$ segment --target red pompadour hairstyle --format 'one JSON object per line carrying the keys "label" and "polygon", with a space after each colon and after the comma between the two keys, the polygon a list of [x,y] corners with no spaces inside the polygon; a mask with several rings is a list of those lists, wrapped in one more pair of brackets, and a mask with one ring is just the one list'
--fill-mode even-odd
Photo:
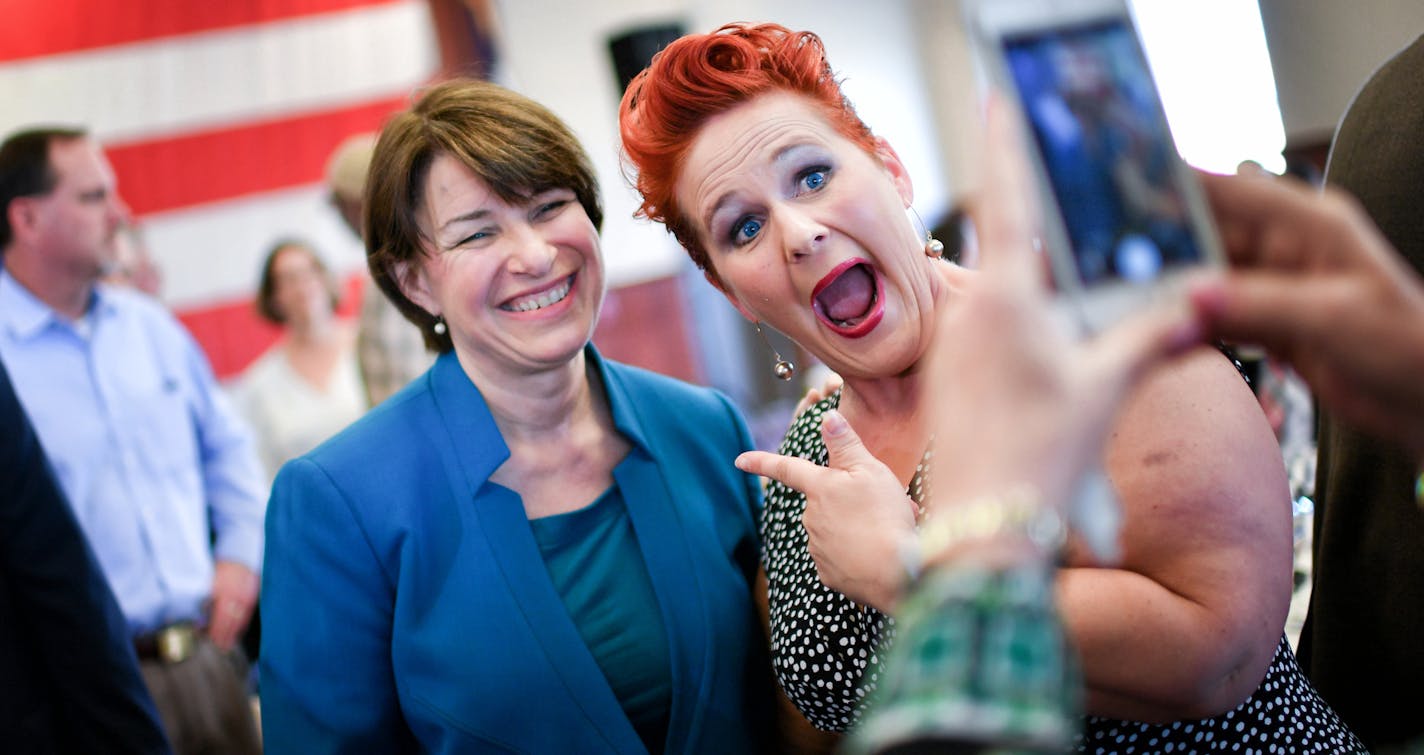
{"label": "red pompadour hairstyle", "polygon": [[715,275],[689,216],[676,204],[675,185],[686,154],[701,126],[710,118],[767,92],[785,91],[804,96],[820,107],[833,127],[872,155],[876,149],[875,137],[845,97],[826,58],[822,41],[813,33],[792,31],[781,25],[733,23],[711,33],[684,35],[654,56],[648,68],[633,79],[622,98],[619,115],[625,170],[643,200],[637,214],[664,224],[700,268]]}

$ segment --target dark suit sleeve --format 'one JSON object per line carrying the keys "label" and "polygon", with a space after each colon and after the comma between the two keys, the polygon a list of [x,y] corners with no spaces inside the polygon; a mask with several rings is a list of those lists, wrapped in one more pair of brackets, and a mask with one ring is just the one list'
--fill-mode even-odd
{"label": "dark suit sleeve", "polygon": [[27,732],[54,742],[54,750],[64,752],[164,753],[171,751],[140,673],[125,621],[45,457],[32,425],[22,410],[4,367],[0,365],[0,512],[0,643],[0,675],[8,689],[0,699],[24,704],[3,706],[0,717],[25,716],[25,721],[0,721],[7,738]]}

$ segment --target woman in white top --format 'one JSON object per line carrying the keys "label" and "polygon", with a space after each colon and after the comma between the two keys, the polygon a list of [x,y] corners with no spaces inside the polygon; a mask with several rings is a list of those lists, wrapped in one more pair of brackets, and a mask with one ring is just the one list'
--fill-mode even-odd
{"label": "woman in white top", "polygon": [[301,241],[280,241],[264,260],[256,305],[261,317],[284,328],[283,338],[255,361],[239,378],[233,388],[234,399],[254,430],[269,482],[283,463],[311,449],[362,415],[367,407],[355,357],[355,327],[337,317],[337,284],[313,249]]}

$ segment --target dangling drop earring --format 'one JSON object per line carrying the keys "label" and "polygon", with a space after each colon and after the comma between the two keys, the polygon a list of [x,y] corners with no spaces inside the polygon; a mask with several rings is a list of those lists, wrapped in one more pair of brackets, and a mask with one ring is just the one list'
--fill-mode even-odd
{"label": "dangling drop earring", "polygon": [[920,227],[925,229],[925,241],[924,252],[926,256],[932,259],[942,259],[945,249],[943,242],[935,238],[929,230],[924,224],[917,212],[911,205],[908,209],[914,216]]}
{"label": "dangling drop earring", "polygon": [[933,237],[933,235],[927,231],[926,236],[925,253],[927,257],[934,259],[942,259],[945,249],[943,242]]}
{"label": "dangling drop earring", "polygon": [[758,334],[766,345],[768,349],[772,351],[776,360],[773,370],[773,374],[779,379],[785,381],[789,381],[796,373],[796,368],[794,364],[783,358],[771,343],[761,328],[758,321],[754,326]]}
{"label": "dangling drop earring", "polygon": [[448,329],[442,317],[436,321],[432,327],[433,332],[438,335],[445,335]]}

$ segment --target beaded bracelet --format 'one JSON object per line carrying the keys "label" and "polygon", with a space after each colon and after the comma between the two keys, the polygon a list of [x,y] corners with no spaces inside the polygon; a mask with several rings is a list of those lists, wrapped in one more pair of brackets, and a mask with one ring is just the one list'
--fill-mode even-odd
{"label": "beaded bracelet", "polygon": [[936,508],[922,523],[916,535],[906,539],[901,548],[901,558],[911,580],[917,579],[928,561],[965,542],[1011,536],[1023,538],[1047,554],[1056,554],[1066,540],[1066,526],[1056,510],[1043,504],[1036,489],[1031,485],[1019,484],[1001,493],[979,497],[964,503]]}

